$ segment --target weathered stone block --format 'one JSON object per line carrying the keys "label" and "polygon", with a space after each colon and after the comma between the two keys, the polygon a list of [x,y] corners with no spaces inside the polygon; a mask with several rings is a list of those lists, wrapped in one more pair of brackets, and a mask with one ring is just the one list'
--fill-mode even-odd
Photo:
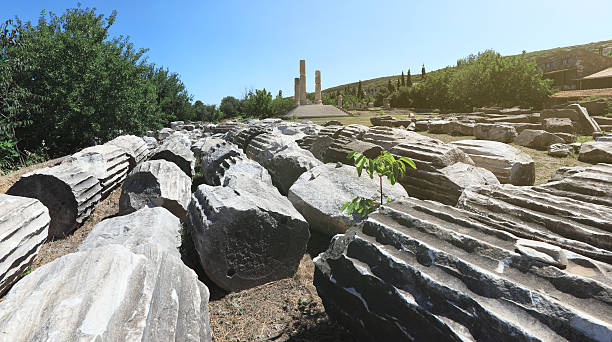
{"label": "weathered stone block", "polygon": [[97,178],[79,167],[71,164],[39,169],[24,175],[6,192],[11,195],[35,198],[48,208],[51,219],[48,237],[59,238],[64,237],[75,229],[87,219],[100,200],[102,188]]}
{"label": "weathered stone block", "polygon": [[4,294],[19,278],[33,262],[36,257],[41,246],[47,238],[50,219],[47,208],[38,200],[30,198],[0,194],[0,249],[1,253],[0,258],[0,294]]}
{"label": "weathered stone block", "polygon": [[294,274],[304,253],[309,236],[308,224],[285,197],[280,194],[273,186],[252,178],[237,176],[228,181],[227,186],[217,187],[206,185],[199,186],[189,207],[189,219],[193,238],[202,266],[209,278],[221,287],[229,291],[235,291],[245,289],[290,276]]}
{"label": "weathered stone block", "polygon": [[121,196],[119,200],[119,211],[122,215],[133,212],[148,206],[157,206],[166,208],[176,216],[181,219],[186,219],[187,210],[191,197],[191,189],[192,181],[178,166],[171,162],[164,160],[152,160],[140,164],[131,172],[123,184]]}

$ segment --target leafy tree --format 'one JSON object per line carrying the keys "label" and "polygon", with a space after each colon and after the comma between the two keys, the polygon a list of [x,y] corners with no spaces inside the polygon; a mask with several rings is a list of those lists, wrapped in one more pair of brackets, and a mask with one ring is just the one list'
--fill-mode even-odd
{"label": "leafy tree", "polygon": [[32,123],[31,116],[37,109],[35,104],[36,96],[26,87],[20,83],[22,75],[31,69],[31,59],[18,52],[26,48],[20,38],[22,28],[20,24],[15,26],[11,19],[0,26],[0,81],[0,169],[10,169],[18,160],[22,162],[23,158],[18,148],[18,140],[15,132],[17,128],[28,126]]}
{"label": "leafy tree", "polygon": [[401,86],[405,86],[406,85],[405,81],[405,77],[402,69],[401,78]]}
{"label": "leafy tree", "polygon": [[[287,112],[295,107],[295,104],[292,98],[288,98],[284,99],[282,97],[278,97],[272,101],[270,106],[272,114],[272,116],[278,116],[286,114]],[[334,104],[333,102],[332,105]]]}
{"label": "leafy tree", "polygon": [[218,121],[218,116],[220,116],[217,109],[216,110],[216,105],[207,105],[198,99],[193,105],[194,120],[211,122],[212,121]]}
{"label": "leafy tree", "polygon": [[[346,158],[353,159],[357,171],[358,177],[361,177],[362,171],[366,172],[372,180],[375,174],[379,176],[380,204],[376,203],[374,198],[355,197],[350,201],[345,203],[342,207],[342,211],[346,210],[348,214],[352,214],[353,212],[357,212],[363,216],[367,216],[379,206],[384,205],[383,201],[384,197],[382,185],[382,178],[386,177],[390,184],[394,185],[398,179],[404,176],[406,172],[406,164],[416,170],[416,164],[409,158],[405,157],[401,157],[397,159],[387,151],[383,151],[381,155],[373,159],[368,158],[356,151],[351,151]],[[387,198],[387,202],[391,199]]]}
{"label": "leafy tree", "polygon": [[261,118],[269,118],[272,114],[272,110],[271,106],[272,100],[272,96],[265,88],[261,90],[248,91],[247,95],[247,99],[242,103],[244,112],[247,116]]}
{"label": "leafy tree", "polygon": [[[18,128],[15,132],[23,148],[35,148],[45,141],[54,155],[65,155],[79,148],[106,141],[122,133],[143,134],[149,129],[161,127],[163,116],[156,100],[157,94],[156,85],[150,79],[154,73],[144,59],[145,49],[137,49],[124,37],[109,38],[109,29],[116,20],[116,11],[107,17],[89,8],[80,8],[69,9],[60,16],[43,12],[36,25],[18,22],[12,27],[20,31],[18,39],[23,48],[6,50],[10,59],[25,59],[30,61],[29,68],[18,75],[18,86],[27,89],[38,97],[34,101],[38,110],[29,113],[36,125]],[[22,110],[18,120],[25,120],[28,114]]]}
{"label": "leafy tree", "polygon": [[408,68],[406,80],[406,85],[407,87],[411,87],[413,84],[411,78],[410,68],[409,70]]}
{"label": "leafy tree", "polygon": [[469,109],[476,107],[492,105],[509,106],[519,105],[540,107],[551,93],[551,80],[542,79],[542,72],[538,70],[535,61],[523,55],[504,57],[492,50],[488,50],[476,55],[471,55],[457,62],[457,66],[452,78],[449,82],[449,89],[456,102],[457,107]]}
{"label": "leafy tree", "polygon": [[410,107],[412,103],[410,95],[410,88],[403,86],[405,87],[400,87],[398,91],[394,92],[392,96],[391,95],[390,104],[391,106],[397,108],[405,108]]}
{"label": "leafy tree", "polygon": [[227,117],[234,117],[239,115],[241,111],[241,101],[238,99],[232,96],[225,96],[221,101],[219,108]]}
{"label": "leafy tree", "polygon": [[187,91],[183,83],[180,79],[178,74],[171,72],[167,69],[161,67],[154,70],[151,80],[154,84],[156,90],[158,107],[161,111],[161,115],[165,123],[178,120],[184,121],[194,120],[195,116],[191,106],[192,97]]}

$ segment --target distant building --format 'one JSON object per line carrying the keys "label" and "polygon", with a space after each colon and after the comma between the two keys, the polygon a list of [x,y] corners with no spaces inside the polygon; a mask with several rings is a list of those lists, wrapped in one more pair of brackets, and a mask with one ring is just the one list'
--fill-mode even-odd
{"label": "distant building", "polygon": [[591,89],[612,88],[612,67],[608,68],[590,75],[582,78],[578,81],[580,89]]}
{"label": "distant building", "polygon": [[554,80],[554,86],[562,90],[583,89],[590,89],[588,88],[580,88],[582,83],[584,87],[594,85],[595,83],[580,81],[587,76],[597,73],[607,68],[612,67],[612,57],[607,56],[596,53],[580,48],[576,48],[568,51],[560,51],[545,57],[537,57],[536,61],[539,70],[543,71],[543,77]]}

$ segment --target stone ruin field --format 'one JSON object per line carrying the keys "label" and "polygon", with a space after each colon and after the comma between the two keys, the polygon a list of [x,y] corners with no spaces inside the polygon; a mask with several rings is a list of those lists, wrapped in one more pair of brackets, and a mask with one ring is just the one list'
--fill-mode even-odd
{"label": "stone ruin field", "polygon": [[[612,135],[612,119],[590,115],[586,107],[571,105],[537,112],[516,108],[483,108],[470,114],[368,115],[309,121],[256,120],[232,121],[217,124],[177,122],[146,137],[126,136],[0,178],[0,341],[138,341],[231,341],[612,341]],[[383,183],[383,194],[392,200],[366,218],[341,212],[342,205],[356,196],[380,196],[378,179],[359,177],[346,155],[353,150],[372,158],[384,151],[411,158],[417,165],[394,185]]]}

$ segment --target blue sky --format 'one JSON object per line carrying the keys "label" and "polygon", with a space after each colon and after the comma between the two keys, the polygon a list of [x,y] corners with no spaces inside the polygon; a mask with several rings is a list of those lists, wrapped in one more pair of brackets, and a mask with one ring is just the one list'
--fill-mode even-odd
{"label": "blue sky", "polygon": [[[567,1],[563,0],[465,1],[321,1],[317,0],[305,1],[195,1],[125,0],[95,1],[81,0],[82,7],[96,7],[100,13],[109,14],[114,10],[118,10],[118,19],[111,29],[113,35],[128,35],[136,47],[149,48],[149,60],[178,73],[194,98],[209,104],[218,104],[225,95],[240,97],[247,88],[265,88],[276,94],[280,88],[285,95],[293,95],[293,78],[299,76],[299,59],[306,59],[308,91],[314,91],[314,70],[322,70],[322,89],[345,83],[400,73],[410,68],[413,74],[419,72],[422,63],[429,70],[455,64],[457,59],[488,49],[493,49],[505,55],[603,40],[612,39],[612,0]],[[13,1],[3,0],[0,4],[1,20],[18,15],[22,20],[36,21],[42,8],[60,14],[67,8],[75,7],[78,1],[48,0]]]}

